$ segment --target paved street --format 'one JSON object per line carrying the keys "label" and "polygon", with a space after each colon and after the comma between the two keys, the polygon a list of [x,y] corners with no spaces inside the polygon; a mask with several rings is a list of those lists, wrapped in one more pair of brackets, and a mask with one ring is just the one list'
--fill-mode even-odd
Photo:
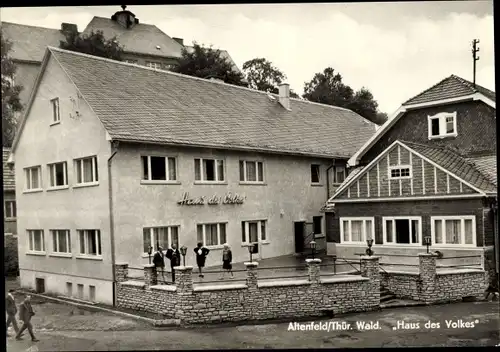
{"label": "paved street", "polygon": [[[321,323],[328,322],[350,323],[354,330],[346,331],[288,331],[289,322],[261,325],[225,326],[184,329],[154,329],[141,323],[107,314],[86,312],[81,315],[70,314],[64,319],[53,320],[51,326],[44,323],[39,315],[35,317],[34,322],[38,337],[41,341],[33,345],[29,340],[19,341],[9,338],[7,344],[7,352],[27,351],[32,347],[31,351],[54,351],[131,350],[188,349],[271,348],[306,348],[391,347],[430,346],[491,346],[499,343],[499,311],[498,302],[477,302],[425,307],[398,308],[360,314],[353,314],[330,320],[316,320]],[[381,331],[358,331],[355,326],[358,321],[367,321],[379,322]],[[473,328],[446,328],[445,320],[477,322]],[[399,321],[413,324],[420,323],[420,328],[413,330],[393,330]],[[424,325],[428,321],[441,324],[440,329],[426,329]],[[65,307],[60,309],[72,310],[77,309]],[[40,306],[34,308],[40,313]]]}

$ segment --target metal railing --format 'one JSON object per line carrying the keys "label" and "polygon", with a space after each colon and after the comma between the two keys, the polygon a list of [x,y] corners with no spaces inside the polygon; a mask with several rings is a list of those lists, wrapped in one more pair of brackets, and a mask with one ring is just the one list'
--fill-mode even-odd
{"label": "metal railing", "polygon": [[136,278],[143,279],[144,277],[144,268],[132,267],[128,267],[127,279],[138,279]]}
{"label": "metal railing", "polygon": [[443,265],[445,264],[438,265],[436,262],[436,267],[440,269],[447,268],[476,268],[480,267],[480,268],[484,269],[483,264],[480,260],[484,257],[481,255],[465,255],[461,256],[453,256],[437,258],[435,262],[440,261],[453,259],[474,258],[479,258],[479,263],[467,263],[452,265]]}

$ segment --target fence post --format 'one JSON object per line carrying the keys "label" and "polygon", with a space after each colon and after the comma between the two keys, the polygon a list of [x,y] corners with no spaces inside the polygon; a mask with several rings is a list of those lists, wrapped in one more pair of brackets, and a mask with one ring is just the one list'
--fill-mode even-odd
{"label": "fence post", "polygon": [[128,264],[126,263],[115,263],[114,267],[115,273],[115,280],[117,283],[121,283],[122,282],[127,281],[128,271]]}
{"label": "fence post", "polygon": [[419,256],[419,272],[421,284],[420,299],[426,303],[431,303],[437,300],[437,297],[435,296],[436,286],[436,255],[432,253],[420,253]]}
{"label": "fence post", "polygon": [[320,267],[321,259],[306,259],[306,261],[308,268],[308,273],[309,277],[308,279],[310,282],[315,284],[320,282]]}
{"label": "fence post", "polygon": [[176,278],[177,293],[180,295],[191,295],[193,292],[193,281],[192,276],[193,266],[178,266],[174,267]]}
{"label": "fence post", "polygon": [[157,272],[156,268],[154,264],[148,264],[144,265],[144,279],[146,287],[148,287],[153,285],[157,285]]}
{"label": "fence post", "polygon": [[250,289],[254,290],[258,288],[258,274],[257,270],[258,264],[257,262],[245,262],[244,264],[246,267],[247,281],[247,285],[248,289]]}

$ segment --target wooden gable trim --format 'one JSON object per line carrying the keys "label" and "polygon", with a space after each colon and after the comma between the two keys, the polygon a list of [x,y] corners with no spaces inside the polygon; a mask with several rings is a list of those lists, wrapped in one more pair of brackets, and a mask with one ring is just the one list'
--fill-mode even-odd
{"label": "wooden gable trim", "polygon": [[[394,142],[375,158],[364,168],[348,182],[339,188],[335,194],[327,202],[336,202],[340,201],[340,198],[335,198],[342,194],[347,188],[347,196],[351,201],[355,200],[351,196],[350,189],[356,181],[359,191],[359,180],[374,167],[377,167],[378,190],[378,197],[380,197],[380,184],[379,161],[387,156],[388,167],[390,166],[389,153],[396,146],[399,148],[403,147],[409,152],[411,161],[412,155],[413,154],[421,159],[422,171],[422,194],[425,195],[427,193],[433,194],[432,197],[443,197],[438,195],[437,194],[437,170],[439,169],[447,175],[447,189],[449,189],[449,178],[450,176],[460,182],[460,189],[463,193],[463,188],[462,184],[464,184],[473,190],[484,196],[484,192],[478,188],[442,167],[436,163],[397,140]],[[432,177],[434,187],[430,190],[426,189],[425,184],[425,177]],[[425,162],[427,162],[434,167],[434,172],[430,175],[425,175]],[[391,192],[391,180],[388,178],[388,186],[389,198],[395,192]]]}
{"label": "wooden gable trim", "polygon": [[464,180],[458,176],[452,173],[426,157],[402,143],[399,144],[404,147],[406,149],[411,153],[413,153],[417,156],[423,160],[424,160],[434,166],[434,187],[436,191],[437,185],[437,169],[441,170],[442,171],[446,174],[453,177],[461,183],[465,184],[465,185],[484,196],[485,195],[484,191],[483,191]]}
{"label": "wooden gable trim", "polygon": [[395,197],[373,198],[359,198],[341,199],[337,199],[328,203],[328,204],[339,203],[354,203],[377,202],[394,202],[407,201],[430,200],[455,199],[460,199],[481,198],[485,196],[482,194],[464,194],[460,195],[440,195],[418,196],[413,196]]}

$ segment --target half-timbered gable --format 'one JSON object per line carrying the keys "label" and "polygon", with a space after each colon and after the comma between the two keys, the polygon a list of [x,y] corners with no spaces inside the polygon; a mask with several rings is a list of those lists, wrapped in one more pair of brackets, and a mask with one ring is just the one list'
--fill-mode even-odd
{"label": "half-timbered gable", "polygon": [[331,199],[332,202],[346,201],[376,200],[407,197],[451,196],[475,194],[486,192],[495,192],[494,183],[481,173],[469,162],[454,151],[439,147],[430,147],[409,142],[396,141],[354,177],[346,181]]}

